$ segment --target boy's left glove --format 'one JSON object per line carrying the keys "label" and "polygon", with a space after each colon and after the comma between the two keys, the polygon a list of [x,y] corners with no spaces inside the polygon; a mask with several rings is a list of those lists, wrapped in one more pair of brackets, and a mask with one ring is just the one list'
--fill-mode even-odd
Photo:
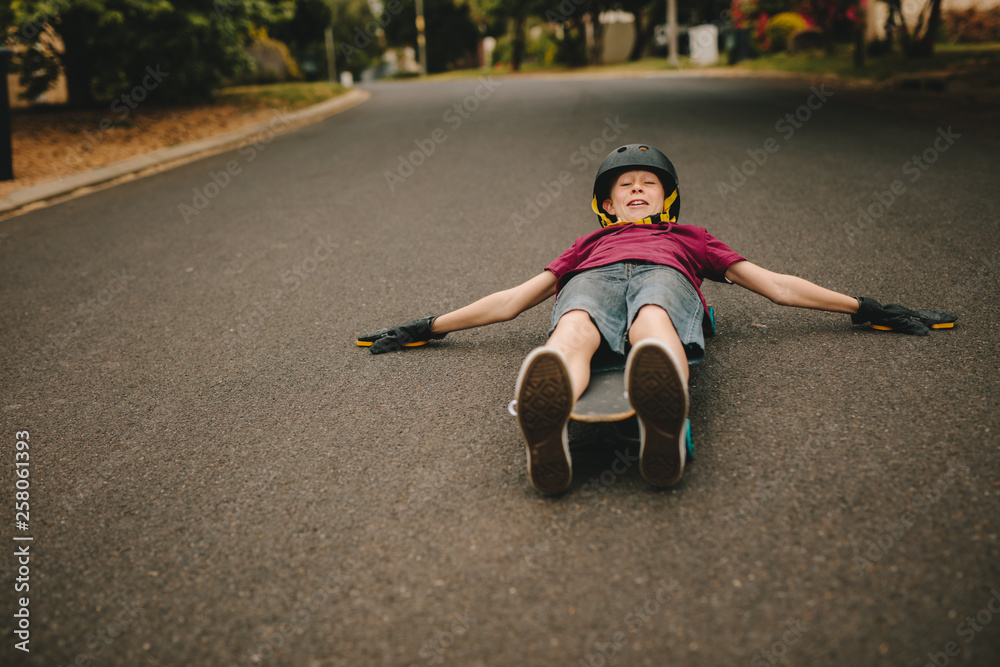
{"label": "boy's left glove", "polygon": [[404,347],[410,347],[423,345],[430,340],[438,340],[444,338],[447,334],[436,334],[431,332],[431,325],[437,316],[432,316],[407,322],[397,326],[380,330],[357,337],[357,346],[370,346],[372,355],[401,350]]}
{"label": "boy's left glove", "polygon": [[865,297],[856,297],[859,303],[859,309],[857,313],[851,316],[852,322],[858,324],[870,323],[875,329],[895,331],[912,335],[927,336],[931,328],[952,328],[958,317],[944,311],[920,309],[912,310],[896,304],[882,305],[876,300]]}

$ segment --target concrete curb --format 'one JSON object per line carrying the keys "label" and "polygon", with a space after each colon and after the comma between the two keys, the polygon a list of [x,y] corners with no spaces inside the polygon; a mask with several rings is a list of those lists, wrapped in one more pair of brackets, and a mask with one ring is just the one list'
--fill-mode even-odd
{"label": "concrete curb", "polygon": [[371,96],[370,92],[356,89],[316,105],[285,114],[275,111],[275,118],[231,132],[156,151],[12,192],[0,199],[0,215],[8,214],[28,205],[68,195],[75,191],[100,185],[125,177],[153,173],[223,151],[239,144],[248,138],[263,132],[282,133],[313,123],[365,101]]}

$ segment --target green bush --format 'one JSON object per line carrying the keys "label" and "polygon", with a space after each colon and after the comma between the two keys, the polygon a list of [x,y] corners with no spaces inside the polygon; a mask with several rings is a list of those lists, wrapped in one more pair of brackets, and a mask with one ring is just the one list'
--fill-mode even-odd
{"label": "green bush", "polygon": [[302,78],[302,74],[297,63],[291,54],[286,44],[269,36],[265,27],[251,31],[253,40],[247,50],[253,64],[249,71],[245,71],[227,83],[232,83],[238,85],[263,84],[287,81]]}
{"label": "green bush", "polygon": [[769,20],[765,29],[771,51],[783,51],[787,49],[789,37],[794,33],[807,29],[809,23],[800,14],[792,12],[783,12],[776,15]]}
{"label": "green bush", "polygon": [[510,38],[505,35],[497,40],[495,47],[492,53],[492,65],[506,65],[510,63],[512,59],[513,50]]}

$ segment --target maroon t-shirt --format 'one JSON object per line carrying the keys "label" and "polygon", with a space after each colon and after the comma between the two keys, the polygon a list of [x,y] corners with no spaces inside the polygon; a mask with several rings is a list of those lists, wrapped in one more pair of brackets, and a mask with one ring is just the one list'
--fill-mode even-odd
{"label": "maroon t-shirt", "polygon": [[628,260],[643,260],[675,268],[687,277],[698,293],[707,312],[707,304],[700,288],[703,278],[726,283],[725,274],[731,264],[745,259],[709,233],[702,227],[672,223],[653,224],[624,224],[600,229],[577,239],[571,246],[545,268],[558,278],[557,289],[561,289],[572,276],[582,271]]}

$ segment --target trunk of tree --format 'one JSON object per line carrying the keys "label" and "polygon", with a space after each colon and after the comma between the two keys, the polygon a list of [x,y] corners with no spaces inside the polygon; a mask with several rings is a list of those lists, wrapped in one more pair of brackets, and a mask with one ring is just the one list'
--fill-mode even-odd
{"label": "trunk of tree", "polygon": [[854,33],[854,44],[853,63],[855,68],[859,68],[864,67],[866,55],[866,41],[865,36],[867,20],[867,11],[862,0],[858,2],[857,8],[858,14],[855,18]]}
{"label": "trunk of tree", "polygon": [[941,0],[931,0],[930,7],[930,14],[925,29],[922,34],[913,41],[910,45],[908,56],[919,57],[928,57],[934,54],[934,41],[941,22]]}
{"label": "trunk of tree", "polygon": [[853,64],[855,68],[860,68],[865,66],[865,29],[864,25],[854,27],[854,41]]}
{"label": "trunk of tree", "polygon": [[562,48],[562,58],[569,67],[581,67],[587,64],[587,53],[586,26],[582,16],[573,16],[564,26],[564,38]]}
{"label": "trunk of tree", "polygon": [[644,19],[647,18],[646,12],[638,12],[635,14],[634,29],[634,44],[628,58],[629,61],[638,61],[643,57],[649,38],[647,27],[644,23]]}
{"label": "trunk of tree", "polygon": [[905,18],[902,13],[900,0],[893,0],[891,3],[891,7],[893,8],[895,15],[899,17],[899,40],[901,48],[905,56],[911,41],[908,27]]}
{"label": "trunk of tree", "polygon": [[929,0],[930,11],[926,25],[923,24],[922,15],[911,35],[901,10],[901,4],[900,0],[894,0],[893,4],[900,19],[899,36],[901,50],[906,57],[926,57],[934,54],[934,40],[941,23],[941,0]]}
{"label": "trunk of tree", "polygon": [[63,44],[63,49],[60,59],[67,86],[68,106],[75,107],[86,107],[94,104],[91,82],[92,76],[86,57],[80,54],[86,53],[86,43],[88,28],[88,21],[74,21],[73,12],[69,10],[61,19],[60,24],[56,27]]}
{"label": "trunk of tree", "polygon": [[836,48],[834,38],[834,31],[832,10],[833,4],[817,0],[810,0],[809,5],[813,15],[817,20],[821,34],[826,54],[831,56],[835,54]]}
{"label": "trunk of tree", "polygon": [[519,71],[523,60],[525,49],[525,36],[524,32],[525,16],[520,15],[512,17],[512,67],[514,71]]}
{"label": "trunk of tree", "polygon": [[599,19],[599,11],[595,11],[591,16],[591,20],[593,28],[593,49],[590,55],[590,61],[592,65],[598,65],[602,64],[603,42],[603,27]]}

